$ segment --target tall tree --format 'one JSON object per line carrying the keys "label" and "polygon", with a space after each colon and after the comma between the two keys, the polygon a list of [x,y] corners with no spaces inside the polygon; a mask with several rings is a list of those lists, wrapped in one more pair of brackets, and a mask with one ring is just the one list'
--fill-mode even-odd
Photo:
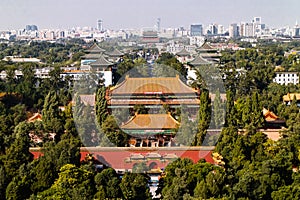
{"label": "tall tree", "polygon": [[149,187],[147,186],[149,179],[146,174],[139,174],[125,173],[120,184],[120,187],[122,191],[124,198],[128,200],[149,199],[151,199],[151,195],[149,191]]}
{"label": "tall tree", "polygon": [[60,136],[63,132],[63,122],[62,124],[59,108],[59,100],[57,95],[56,92],[52,91],[50,91],[46,97],[45,100],[42,112],[43,120],[43,122],[45,130],[51,133],[55,133],[56,134],[56,138],[60,138]]}
{"label": "tall tree", "polygon": [[103,123],[106,119],[108,115],[107,106],[107,100],[105,99],[106,93],[106,88],[103,86],[101,86],[98,90],[96,96],[96,102],[95,107],[96,113],[97,125],[99,125],[101,127]]}
{"label": "tall tree", "polygon": [[15,140],[9,149],[7,150],[6,155],[3,160],[6,173],[7,173],[7,177],[11,180],[17,173],[18,168],[23,164],[27,164],[33,160],[33,156],[29,151],[30,143],[29,132],[30,132],[32,128],[31,124],[27,124],[26,122],[23,122],[16,126],[14,133],[15,135]]}
{"label": "tall tree", "polygon": [[252,125],[256,128],[260,128],[262,127],[264,122],[263,113],[262,111],[263,109],[260,104],[259,94],[256,92],[255,91],[252,95],[251,100],[252,104],[251,108],[252,112],[251,111],[252,117],[251,115],[252,121]]}
{"label": "tall tree", "polygon": [[111,168],[107,168],[109,169],[105,169],[100,173],[98,173],[95,177],[95,181],[98,192],[96,193],[95,198],[100,199],[98,198],[102,198],[107,199],[105,198],[112,199],[122,198],[122,193],[119,186],[120,182],[120,180],[115,170]]}
{"label": "tall tree", "polygon": [[236,112],[237,112],[235,107],[234,104],[234,95],[232,91],[231,90],[227,90],[226,95],[226,112],[225,125],[228,127],[232,126],[236,126],[237,125]]}
{"label": "tall tree", "polygon": [[195,134],[197,130],[195,130],[195,122],[190,121],[188,117],[188,113],[186,112],[182,112],[180,116],[180,126],[176,134],[176,136],[175,138],[177,143],[181,145],[189,146],[192,145],[193,139],[194,141]]}
{"label": "tall tree", "polygon": [[[128,138],[127,134],[122,131],[119,127],[115,119],[112,115],[109,115],[102,125],[102,130],[105,135],[109,140],[110,142],[119,147],[124,147],[127,143]],[[105,142],[105,141],[106,140],[102,141]]]}
{"label": "tall tree", "polygon": [[197,118],[198,122],[197,128],[198,128],[194,143],[195,146],[199,146],[202,145],[203,142],[211,121],[211,103],[208,90],[205,90],[205,89],[201,91],[200,100],[200,106]]}
{"label": "tall tree", "polygon": [[59,177],[51,187],[51,188],[38,194],[37,197],[39,199],[67,199],[65,200],[72,199],[92,199],[95,190],[94,186],[92,173],[88,171],[71,164],[65,164],[60,170]]}
{"label": "tall tree", "polygon": [[214,124],[215,128],[220,128],[224,125],[225,113],[225,108],[224,104],[221,99],[220,92],[221,91],[217,90],[213,104],[213,116]]}

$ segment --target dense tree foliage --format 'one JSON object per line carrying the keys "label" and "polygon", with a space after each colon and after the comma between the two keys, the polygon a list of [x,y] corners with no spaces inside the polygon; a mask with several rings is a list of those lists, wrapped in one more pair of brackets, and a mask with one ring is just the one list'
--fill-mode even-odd
{"label": "dense tree foliage", "polygon": [[[34,70],[47,65],[4,62],[0,61],[0,71],[7,71],[7,78],[0,81],[0,199],[102,199],[151,199],[149,188],[149,177],[144,173],[150,169],[144,161],[134,165],[133,173],[125,173],[122,177],[112,168],[97,169],[92,161],[80,161],[79,147],[86,146],[110,145],[127,146],[128,135],[121,130],[115,118],[107,112],[107,103],[105,99],[106,89],[97,78],[91,82],[86,82],[85,87],[92,84],[98,91],[76,90],[78,94],[71,98],[73,82],[60,78],[61,66],[72,64],[76,65],[82,54],[82,41],[66,41],[62,43],[32,42],[28,43],[21,41],[12,45],[0,44],[0,58],[7,56],[37,57],[52,68],[49,78],[41,79],[34,77]],[[279,85],[272,82],[275,70],[299,71],[299,55],[295,54],[285,55],[285,52],[295,47],[299,49],[300,45],[296,42],[289,44],[276,44],[262,41],[253,49],[249,43],[242,44],[247,49],[235,51],[224,51],[218,67],[223,75],[226,91],[226,102],[221,101],[222,90],[207,91],[218,88],[205,81],[205,68],[197,72],[198,77],[192,84],[193,88],[198,88],[201,92],[198,118],[192,122],[190,114],[182,108],[174,110],[164,106],[160,113],[171,111],[181,123],[175,142],[181,145],[201,145],[209,127],[220,128],[225,125],[215,149],[224,164],[214,165],[201,160],[195,163],[188,159],[179,159],[166,166],[159,181],[157,193],[163,199],[300,199],[300,176],[299,172],[300,160],[300,114],[296,99],[289,105],[282,103],[282,96],[288,93],[300,93],[300,85]],[[136,52],[124,56],[117,64],[114,72],[116,80],[131,70],[136,75],[144,77],[150,74],[158,76],[167,76],[176,71],[186,77],[186,66],[179,62],[174,55],[162,52],[152,69],[146,62],[147,53],[157,54],[157,50],[144,50],[141,56]],[[263,108],[269,109],[286,121],[286,129],[281,132],[281,138],[277,141],[271,140],[258,130],[266,125],[262,113]],[[95,107],[85,104],[79,96],[81,91],[96,95]],[[34,160],[29,147],[42,147],[42,155]],[[37,112],[42,114],[42,121],[28,122],[27,119]],[[137,113],[147,113],[145,106],[135,106],[133,111]],[[17,69],[22,70],[23,76],[17,78],[15,73]],[[214,102],[211,102],[209,91],[215,94]],[[162,69],[161,65],[166,65],[171,68]],[[110,46],[104,42],[103,46]],[[225,122],[223,119],[226,110]]]}

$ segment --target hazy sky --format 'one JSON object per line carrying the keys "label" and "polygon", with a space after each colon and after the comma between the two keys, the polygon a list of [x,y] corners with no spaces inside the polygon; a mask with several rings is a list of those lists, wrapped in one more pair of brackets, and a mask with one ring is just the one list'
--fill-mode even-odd
{"label": "hazy sky", "polygon": [[0,30],[24,28],[26,24],[34,24],[41,28],[68,28],[80,26],[82,27],[87,26],[96,27],[97,19],[102,19],[104,28],[109,29],[121,29],[132,28],[153,27],[156,23],[156,18],[161,17],[161,27],[178,27],[182,26],[187,28],[191,23],[201,23],[205,25],[212,23],[223,24],[226,28],[230,23],[243,21],[247,22],[256,16],[261,16],[264,23],[272,27],[276,27],[289,25],[293,26],[297,19],[300,23],[300,0],[0,0]]}

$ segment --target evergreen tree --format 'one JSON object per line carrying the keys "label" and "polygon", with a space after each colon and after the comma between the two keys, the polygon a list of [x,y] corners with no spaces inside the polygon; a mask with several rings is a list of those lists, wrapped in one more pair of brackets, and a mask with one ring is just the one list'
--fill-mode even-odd
{"label": "evergreen tree", "polygon": [[59,100],[57,95],[56,92],[50,91],[46,97],[45,100],[42,112],[43,120],[43,122],[45,130],[51,133],[55,133],[57,135],[55,136],[58,140],[63,132],[63,122],[62,124],[59,108]]}
{"label": "evergreen tree", "polygon": [[34,174],[31,172],[33,171],[31,165],[29,164],[25,165],[24,163],[23,165],[21,165],[18,171],[18,173],[12,180],[9,184],[6,189],[6,199],[22,200],[25,199],[29,198],[32,193],[31,186],[33,184],[34,180]]}
{"label": "evergreen tree", "polygon": [[124,198],[128,200],[151,199],[151,195],[149,191],[149,187],[147,186],[149,179],[146,174],[139,174],[125,173],[120,184],[120,187],[122,191]]}
{"label": "evergreen tree", "polygon": [[188,113],[184,112],[180,115],[180,126],[176,134],[175,140],[176,138],[176,143],[179,143],[180,145],[189,146],[191,145],[194,139],[196,130],[195,129],[195,123],[189,120],[188,115]]}
{"label": "evergreen tree", "polygon": [[112,199],[122,198],[122,193],[119,186],[120,182],[120,180],[115,170],[111,168],[107,168],[109,169],[105,169],[100,173],[98,173],[95,177],[95,183],[98,191],[95,196],[97,200],[98,199],[107,199],[105,198]]}
{"label": "evergreen tree", "polygon": [[221,99],[220,92],[221,91],[217,90],[215,98],[213,104],[213,114],[214,124],[215,128],[219,129],[220,128],[224,125],[225,113],[225,107]]}
{"label": "evergreen tree", "polygon": [[251,113],[251,124],[256,128],[260,128],[262,127],[264,122],[263,113],[262,111],[263,109],[260,104],[259,98],[259,94],[256,92],[255,91],[252,95],[251,100],[252,103],[251,108],[252,112]]}
{"label": "evergreen tree", "polygon": [[101,127],[103,123],[106,119],[108,115],[107,108],[107,100],[105,99],[106,93],[106,88],[103,86],[101,86],[98,90],[96,96],[96,102],[95,107],[96,113],[97,125],[99,125]]}
{"label": "evergreen tree", "polygon": [[92,199],[95,190],[94,186],[92,173],[88,171],[71,164],[65,164],[60,170],[59,177],[51,187],[51,188],[40,193],[37,196],[38,199],[67,199],[65,200],[72,199]]}
{"label": "evergreen tree", "polygon": [[11,146],[7,151],[3,161],[6,173],[9,180],[11,180],[17,173],[18,169],[22,164],[26,164],[32,161],[33,160],[33,156],[29,151],[30,143],[29,132],[30,132],[32,128],[31,124],[27,124],[26,122],[22,122],[16,127],[14,132],[15,136],[15,140]]}
{"label": "evergreen tree", "polygon": [[206,90],[202,90],[200,97],[200,106],[198,114],[198,122],[197,129],[198,127],[198,132],[195,139],[194,144],[195,146],[199,146],[202,145],[203,142],[211,121],[211,102],[209,96],[209,92]]}
{"label": "evergreen tree", "polygon": [[122,131],[119,127],[114,117],[110,115],[109,115],[102,125],[102,130],[105,135],[109,140],[110,142],[119,147],[123,147],[126,146],[128,138],[127,134]]}
{"label": "evergreen tree", "polygon": [[237,125],[237,121],[235,116],[236,114],[236,110],[234,104],[234,95],[231,90],[228,90],[226,94],[226,112],[225,125],[228,127],[232,126],[236,126]]}

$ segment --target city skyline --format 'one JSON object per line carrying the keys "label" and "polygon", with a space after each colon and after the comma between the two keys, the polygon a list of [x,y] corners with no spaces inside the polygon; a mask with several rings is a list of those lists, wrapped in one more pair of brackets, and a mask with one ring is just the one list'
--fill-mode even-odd
{"label": "city skyline", "polygon": [[54,1],[46,0],[41,1],[33,0],[24,1],[18,0],[13,1],[5,0],[0,1],[0,17],[1,19],[0,30],[22,29],[28,24],[36,24],[40,29],[49,28],[54,28],[91,27],[96,27],[98,18],[102,20],[104,29],[115,29],[113,30],[134,28],[153,27],[156,23],[157,18],[161,18],[161,27],[167,28],[170,27],[184,27],[188,28],[191,24],[200,23],[206,25],[213,23],[223,24],[227,28],[231,23],[248,22],[256,16],[262,17],[263,22],[271,27],[293,26],[296,21],[300,21],[300,14],[297,10],[300,6],[299,0],[289,0],[285,1],[275,0],[272,1],[268,0],[261,1],[257,0],[250,0],[225,2],[221,0],[210,1],[188,0],[184,1],[180,0],[175,0],[168,2],[159,0],[145,1],[129,0],[131,1],[115,0],[109,1],[89,0],[85,1],[75,0]]}

